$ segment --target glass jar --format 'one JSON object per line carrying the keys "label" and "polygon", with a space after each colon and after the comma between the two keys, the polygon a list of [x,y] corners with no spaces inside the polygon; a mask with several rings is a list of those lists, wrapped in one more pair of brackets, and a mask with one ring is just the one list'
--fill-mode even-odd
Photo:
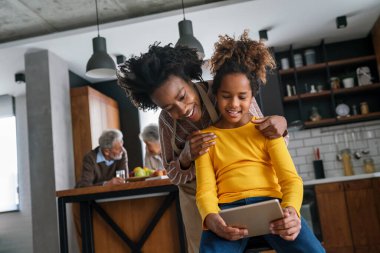
{"label": "glass jar", "polygon": [[363,161],[363,169],[365,173],[373,173],[375,170],[374,162],[372,158],[365,158]]}
{"label": "glass jar", "polygon": [[360,108],[361,114],[367,114],[369,113],[369,109],[368,104],[367,102],[363,102],[361,103],[360,104]]}

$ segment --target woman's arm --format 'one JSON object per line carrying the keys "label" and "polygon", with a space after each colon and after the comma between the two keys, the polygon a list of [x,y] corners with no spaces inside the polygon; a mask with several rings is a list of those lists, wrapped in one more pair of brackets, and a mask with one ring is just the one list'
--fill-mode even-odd
{"label": "woman's arm", "polygon": [[[188,145],[181,150],[180,154],[176,154],[172,146],[171,141],[172,137],[175,133],[173,131],[172,125],[160,116],[159,121],[160,140],[161,146],[161,154],[163,162],[164,168],[166,169],[168,177],[171,179],[172,183],[177,185],[186,183],[195,179],[195,167],[193,162],[191,158],[190,149]],[[184,164],[188,164],[188,167],[184,168],[181,167],[181,163]]]}
{"label": "woman's arm", "polygon": [[271,223],[270,228],[273,234],[276,234],[286,240],[295,240],[299,233],[301,228],[300,212],[303,196],[303,185],[301,177],[298,175],[290,154],[282,137],[277,139],[267,140],[267,147],[271,160],[276,172],[283,195],[281,205],[284,211],[284,218]]}
{"label": "woman's arm", "polygon": [[287,123],[285,118],[284,117],[275,115],[271,116],[264,117],[254,97],[250,106],[250,113],[257,118],[260,118],[253,121],[254,124],[257,124],[256,127],[264,136],[271,139],[276,138],[278,138],[282,136],[285,137],[286,143],[288,143],[288,138],[289,138],[287,130]]}

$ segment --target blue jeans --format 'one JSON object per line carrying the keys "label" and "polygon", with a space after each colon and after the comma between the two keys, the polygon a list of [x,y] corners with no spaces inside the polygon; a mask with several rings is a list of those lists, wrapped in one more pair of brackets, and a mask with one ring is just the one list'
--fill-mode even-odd
{"label": "blue jeans", "polygon": [[[278,253],[324,253],[325,251],[321,244],[309,228],[304,220],[301,216],[301,230],[295,241],[289,241],[282,239],[279,235],[268,234],[262,236],[274,250]],[[200,253],[209,253],[213,252],[218,253],[240,253],[244,252],[246,246],[249,238],[245,238],[234,241],[229,241],[218,236],[210,230],[204,230],[202,233],[200,249]],[[268,197],[253,197],[226,204],[221,204],[219,208],[224,209],[260,202],[271,199],[273,199]]]}

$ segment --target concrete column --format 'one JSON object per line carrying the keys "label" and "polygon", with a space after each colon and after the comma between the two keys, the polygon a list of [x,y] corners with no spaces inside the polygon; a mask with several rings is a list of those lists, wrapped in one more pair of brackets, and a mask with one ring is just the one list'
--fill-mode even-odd
{"label": "concrete column", "polygon": [[59,252],[59,237],[57,217],[57,207],[55,194],[56,190],[72,188],[74,184],[74,169],[72,141],[71,114],[70,106],[69,75],[67,64],[57,56],[46,50],[42,50],[34,52],[25,53],[25,62],[26,90],[29,148],[30,168],[31,207],[32,213],[33,241],[33,252]]}

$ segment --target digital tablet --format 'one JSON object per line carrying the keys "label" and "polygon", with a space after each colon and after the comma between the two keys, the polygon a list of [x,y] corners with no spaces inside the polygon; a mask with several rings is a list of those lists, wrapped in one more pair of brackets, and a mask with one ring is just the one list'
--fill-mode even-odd
{"label": "digital tablet", "polygon": [[281,219],[283,215],[282,209],[278,200],[274,199],[270,200],[252,204],[241,206],[223,210],[219,213],[226,223],[227,225],[237,227],[243,228],[247,228],[249,237],[267,234],[271,233],[270,232],[269,227],[269,223],[274,220]]}

